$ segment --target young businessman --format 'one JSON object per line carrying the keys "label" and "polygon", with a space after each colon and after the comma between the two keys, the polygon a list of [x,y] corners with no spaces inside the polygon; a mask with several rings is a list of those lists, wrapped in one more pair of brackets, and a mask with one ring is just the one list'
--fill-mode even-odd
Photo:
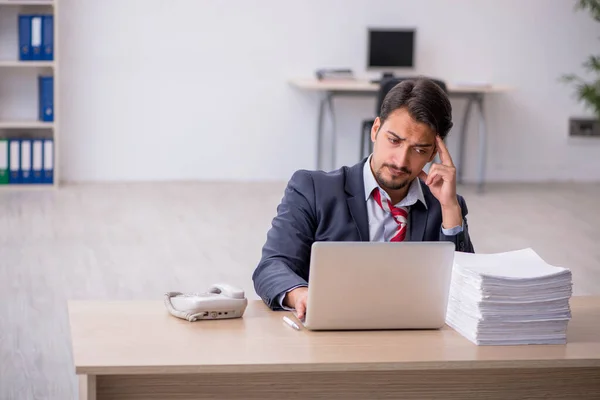
{"label": "young businessman", "polygon": [[[372,155],[351,167],[346,167],[330,172],[301,170],[294,173],[288,184],[262,251],[262,257],[253,275],[255,291],[272,310],[295,309],[299,318],[303,318],[306,308],[311,247],[314,241],[453,241],[457,251],[475,252],[468,233],[466,202],[456,192],[456,174],[452,159],[443,141],[452,126],[451,105],[444,91],[431,80],[421,78],[399,82],[385,97],[379,115],[372,126],[371,139],[374,144]],[[432,161],[437,153],[442,163],[432,165],[427,175],[423,170],[426,164]]]}

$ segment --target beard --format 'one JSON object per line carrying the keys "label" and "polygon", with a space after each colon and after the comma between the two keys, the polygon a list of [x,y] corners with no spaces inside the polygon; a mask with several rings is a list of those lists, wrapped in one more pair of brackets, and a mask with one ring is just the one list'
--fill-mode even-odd
{"label": "beard", "polygon": [[[408,168],[404,167],[397,167],[390,164],[384,164],[377,170],[376,174],[377,180],[382,187],[391,190],[398,190],[403,188],[407,186],[410,182],[410,178],[411,172]],[[384,167],[386,167],[394,171],[398,171],[403,172],[409,176],[405,178],[398,178],[398,180],[394,180],[393,178],[388,179],[384,177],[382,171]]]}

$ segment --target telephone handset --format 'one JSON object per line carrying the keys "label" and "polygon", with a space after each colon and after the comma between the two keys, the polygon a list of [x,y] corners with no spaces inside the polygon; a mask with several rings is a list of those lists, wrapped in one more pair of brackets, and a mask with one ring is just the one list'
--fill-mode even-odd
{"label": "telephone handset", "polygon": [[205,293],[192,293],[170,292],[166,293],[164,299],[165,306],[171,315],[190,321],[238,318],[242,317],[245,311],[248,302],[242,289],[226,284],[213,284]]}
{"label": "telephone handset", "polygon": [[208,289],[208,293],[217,294],[221,294],[227,297],[238,299],[245,299],[245,294],[243,290],[234,286],[225,284],[214,284]]}

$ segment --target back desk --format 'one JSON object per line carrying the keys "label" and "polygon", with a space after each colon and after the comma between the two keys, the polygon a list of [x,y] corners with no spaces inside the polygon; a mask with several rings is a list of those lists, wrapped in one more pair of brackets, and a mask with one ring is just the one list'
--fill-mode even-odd
{"label": "back desk", "polygon": [[571,301],[573,316],[569,326],[568,345],[537,346],[476,346],[448,327],[432,331],[372,331],[326,332],[296,331],[283,323],[282,317],[289,312],[272,312],[261,301],[251,301],[243,319],[189,322],[172,317],[160,301],[70,302],[68,306],[75,371],[80,378],[80,399],[203,399],[207,398],[248,399],[344,398],[349,399],[399,398],[408,399],[485,399],[549,398],[600,399],[600,297],[574,297]]}

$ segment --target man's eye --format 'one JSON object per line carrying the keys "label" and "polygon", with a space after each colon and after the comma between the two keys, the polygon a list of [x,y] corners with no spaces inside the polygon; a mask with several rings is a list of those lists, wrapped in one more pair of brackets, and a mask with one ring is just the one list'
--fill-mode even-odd
{"label": "man's eye", "polygon": [[416,148],[415,151],[419,154],[425,154],[426,152],[425,150],[420,148]]}
{"label": "man's eye", "polygon": [[389,138],[390,143],[395,144],[399,143],[399,140],[395,138]]}

